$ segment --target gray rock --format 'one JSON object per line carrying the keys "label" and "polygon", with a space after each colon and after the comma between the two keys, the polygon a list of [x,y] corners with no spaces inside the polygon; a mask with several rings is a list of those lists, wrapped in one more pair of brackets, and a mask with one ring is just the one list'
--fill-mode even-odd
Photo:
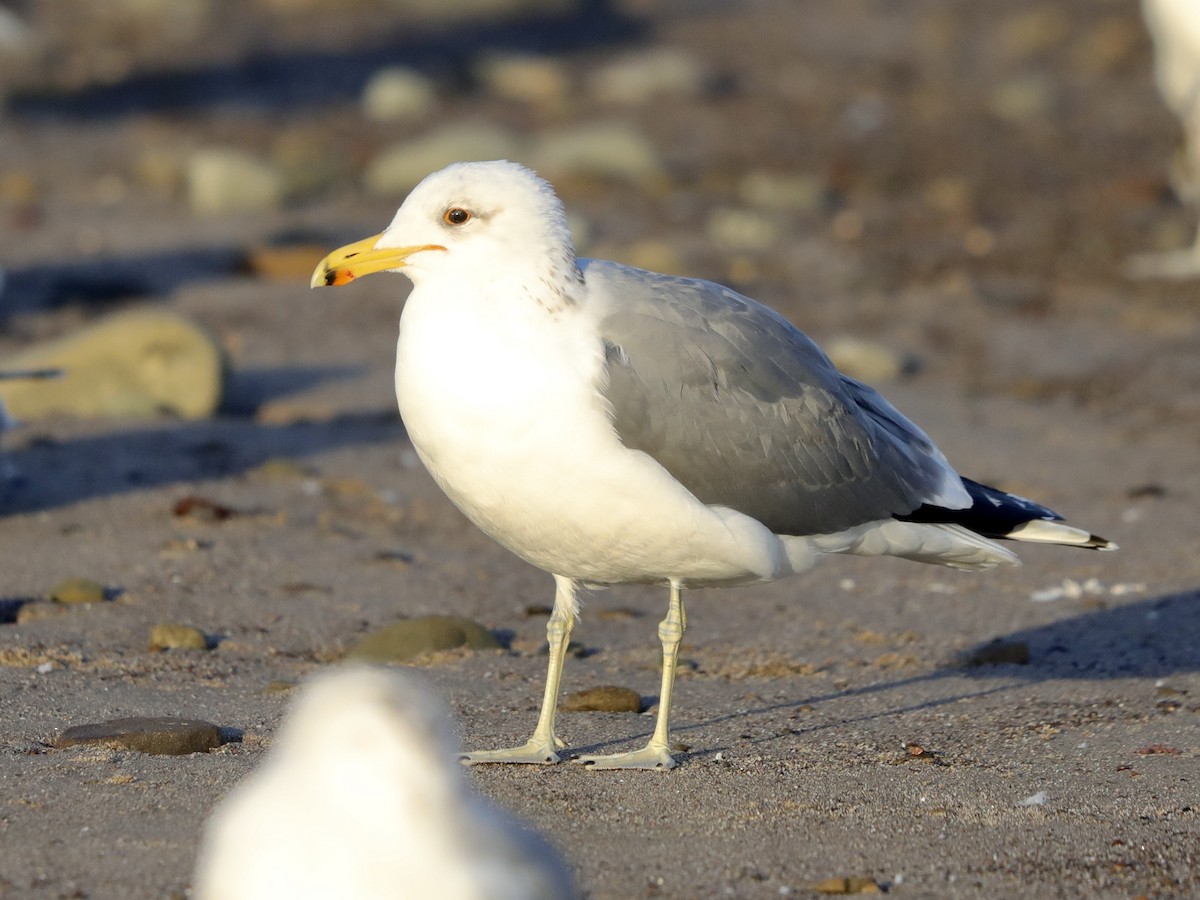
{"label": "gray rock", "polygon": [[240,150],[229,148],[212,148],[198,151],[191,156],[186,163],[185,174],[189,203],[193,212],[203,215],[272,211],[281,207],[284,191],[284,179],[282,173],[272,164]]}
{"label": "gray rock", "polygon": [[0,381],[0,399],[16,417],[29,420],[60,414],[88,417],[150,418],[166,413],[188,419],[206,418],[216,410],[222,395],[225,371],[223,355],[218,342],[206,331],[188,319],[166,309],[148,308],[115,314],[68,336],[38,344],[4,360],[5,368],[60,368],[64,377],[50,381]]}
{"label": "gray rock", "polygon": [[689,97],[698,95],[705,89],[710,77],[703,64],[694,56],[678,49],[664,47],[646,51],[617,60],[595,71],[589,80],[589,89],[594,98],[602,102],[626,104],[641,104],[654,99],[668,96]]}
{"label": "gray rock", "polygon": [[209,722],[172,717],[133,717],[75,726],[65,729],[53,742],[53,746],[61,749],[83,744],[89,744],[126,749],[155,755],[182,755],[199,752],[206,752],[222,744],[220,728]]}
{"label": "gray rock", "polygon": [[405,67],[387,67],[373,74],[364,89],[361,102],[364,114],[370,119],[377,122],[411,121],[426,117],[437,105],[437,91],[432,80],[419,72]]}
{"label": "gray rock", "polygon": [[460,124],[441,128],[414,140],[402,142],[384,150],[370,163],[364,176],[365,188],[376,196],[404,196],[427,175],[453,162],[473,160],[512,159],[521,155],[521,141],[507,130],[486,124]]}
{"label": "gray rock", "polygon": [[648,138],[631,123],[615,122],[587,123],[551,133],[542,138],[532,152],[534,168],[551,180],[576,176],[597,176],[624,180],[638,184],[647,184],[665,178],[666,170],[658,151]]}
{"label": "gray rock", "polygon": [[427,653],[464,647],[472,649],[498,649],[502,645],[488,629],[476,622],[462,617],[442,615],[429,615],[400,621],[369,633],[347,655],[347,660],[372,663],[409,662]]}

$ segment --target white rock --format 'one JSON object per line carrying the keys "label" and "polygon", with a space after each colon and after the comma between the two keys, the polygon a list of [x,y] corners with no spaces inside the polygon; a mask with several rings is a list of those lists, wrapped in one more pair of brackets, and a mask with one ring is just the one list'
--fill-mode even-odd
{"label": "white rock", "polygon": [[548,178],[578,175],[588,175],[616,178],[640,184],[645,184],[665,177],[665,168],[656,148],[642,132],[629,124],[621,122],[599,122],[580,125],[546,135],[533,150],[534,168]]}
{"label": "white rock", "polygon": [[475,67],[475,73],[489,95],[503,99],[521,102],[543,107],[564,106],[570,93],[570,78],[564,66],[555,60],[547,57],[519,54],[498,54],[484,57]]}
{"label": "white rock", "polygon": [[377,122],[410,121],[420,119],[430,114],[437,104],[437,94],[433,81],[420,73],[404,67],[387,67],[374,73],[368,81],[363,91],[362,102],[363,111],[367,118]]}
{"label": "white rock", "polygon": [[824,183],[820,178],[809,175],[797,175],[777,174],[764,171],[756,171],[747,174],[738,184],[738,195],[743,202],[756,209],[807,212],[816,211],[821,205],[824,192]]}
{"label": "white rock", "polygon": [[284,179],[276,167],[241,150],[226,148],[213,148],[198,151],[191,156],[186,167],[186,181],[190,206],[194,212],[205,215],[216,215],[240,212],[263,212],[277,209],[282,204]]}
{"label": "white rock", "polygon": [[369,900],[436,898],[443,900],[569,900],[577,895],[561,859],[548,844],[473,793],[460,765],[445,713],[428,692],[400,673],[383,669],[351,668],[322,675],[305,687],[261,767],[219,803],[206,826],[194,880],[196,900],[245,900],[284,897],[294,900],[341,897]]}
{"label": "white rock", "polygon": [[594,98],[605,103],[638,104],[666,96],[687,97],[700,95],[710,77],[703,65],[694,57],[680,50],[671,48],[658,48],[619,59],[597,70],[589,80],[589,89]]}
{"label": "white rock", "polygon": [[853,378],[869,383],[893,381],[905,372],[908,362],[903,355],[884,345],[849,335],[841,335],[825,343],[826,352],[839,370]]}
{"label": "white rock", "polygon": [[[13,377],[0,379],[0,397],[14,416],[26,420],[65,415],[87,418],[153,418],[166,413],[189,419],[205,418],[215,412],[223,394],[225,365],[222,348],[212,335],[188,318],[162,307],[145,307],[117,312],[61,337],[32,345],[4,359],[4,368]],[[61,370],[61,377],[47,379],[53,370]]]}
{"label": "white rock", "polygon": [[513,159],[521,155],[522,142],[506,129],[484,124],[459,124],[443,127],[414,140],[402,142],[384,150],[370,163],[364,176],[365,186],[370,193],[380,196],[404,196],[428,174],[456,161],[506,159]]}
{"label": "white rock", "polygon": [[721,207],[713,210],[708,217],[707,226],[707,233],[711,241],[724,249],[738,251],[761,250],[770,246],[774,243],[779,233],[779,228],[773,217],[754,210]]}

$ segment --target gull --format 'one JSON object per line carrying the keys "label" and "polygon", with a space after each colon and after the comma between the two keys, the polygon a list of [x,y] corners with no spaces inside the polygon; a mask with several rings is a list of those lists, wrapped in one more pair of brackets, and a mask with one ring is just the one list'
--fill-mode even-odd
{"label": "gull", "polygon": [[442,898],[446,900],[569,900],[577,895],[565,863],[544,839],[471,793],[451,753],[455,747],[445,713],[425,687],[397,672],[361,667],[323,673],[303,688],[264,764],[221,801],[206,824],[197,863],[194,896],[200,900],[401,900],[405,898]]}
{"label": "gull", "polygon": [[395,378],[399,409],[414,449],[440,487],[470,520],[517,556],[554,576],[557,591],[547,629],[549,664],[541,713],[531,739],[520,747],[468,753],[463,762],[557,763],[561,760],[555,717],[564,655],[577,616],[579,588],[641,582],[669,587],[668,613],[658,628],[664,662],[656,726],[644,749],[576,758],[596,768],[671,768],[669,725],[677,653],[685,628],[684,589],[768,582],[807,571],[828,555],[891,556],[970,570],[1018,561],[991,537],[1110,549],[1112,543],[1067,524],[1044,506],[960,477],[926,435],[872,388],[839,373],[817,345],[779,314],[719,284],[576,257],[562,204],[549,184],[521,165],[494,161],[454,164],[427,177],[413,190],[383,233],[331,252],[315,269],[312,286],[341,285],[376,271],[401,271],[414,283],[401,315]]}
{"label": "gull", "polygon": [[[1172,168],[1174,187],[1179,197],[1194,208],[1200,201],[1200,3],[1195,0],[1143,0],[1143,14],[1155,48],[1155,75],[1159,90],[1166,104],[1180,120],[1184,131],[1184,144]],[[1200,275],[1200,231],[1191,247],[1178,250],[1134,255],[1126,264],[1127,274],[1133,277],[1191,278]]]}

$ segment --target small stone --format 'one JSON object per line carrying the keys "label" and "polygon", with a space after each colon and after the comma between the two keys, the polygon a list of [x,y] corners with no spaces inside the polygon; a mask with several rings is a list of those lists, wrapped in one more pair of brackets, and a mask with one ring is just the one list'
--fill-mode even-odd
{"label": "small stone", "polygon": [[269,681],[264,687],[262,692],[267,695],[272,695],[292,692],[298,686],[298,682],[282,679]]}
{"label": "small stone", "polygon": [[738,195],[743,202],[756,209],[775,211],[812,212],[820,209],[825,200],[826,186],[821,178],[809,175],[793,175],[779,174],[763,171],[755,171],[746,175],[738,184]]}
{"label": "small stone", "polygon": [[713,210],[707,220],[707,233],[710,240],[725,250],[742,251],[764,250],[773,245],[780,231],[774,217],[752,210],[721,207]]}
{"label": "small stone", "polygon": [[68,727],[53,742],[53,746],[60,749],[83,744],[106,746],[159,755],[181,755],[208,751],[222,744],[220,729],[216,725],[203,721],[169,717],[134,717]]}
{"label": "small stone", "polygon": [[622,122],[594,122],[575,126],[546,135],[533,150],[534,168],[551,178],[585,176],[620,179],[637,184],[645,184],[665,178],[665,167],[656,148],[642,132],[633,126]]}
{"label": "small stone", "polygon": [[1002,83],[992,91],[989,101],[989,108],[994,115],[1003,120],[1011,122],[1020,122],[1046,116],[1052,113],[1059,99],[1053,83],[1040,74],[1031,74],[1011,79]]}
{"label": "small stone", "polygon": [[254,275],[273,281],[307,283],[314,268],[324,255],[326,251],[323,245],[312,243],[296,243],[296,244],[256,246],[247,253],[244,263],[245,269]]}
{"label": "small stone", "polygon": [[53,587],[47,596],[53,602],[61,604],[83,604],[102,603],[106,598],[106,590],[104,584],[88,578],[78,577],[64,580]]}
{"label": "small stone", "polygon": [[442,615],[429,615],[399,621],[370,633],[347,653],[346,659],[371,663],[408,662],[428,653],[465,647],[475,650],[500,648],[501,644],[489,630],[475,621],[461,617]]}
{"label": "small stone", "polygon": [[620,260],[632,266],[666,274],[684,274],[686,267],[680,255],[674,247],[665,240],[651,238],[633,243],[620,254]]}
{"label": "small stone", "polygon": [[185,172],[189,202],[193,212],[203,215],[220,215],[234,213],[266,212],[278,209],[282,205],[284,181],[282,174],[275,166],[243,151],[229,148],[213,148],[195,152],[187,161]]}
{"label": "small stone", "polygon": [[433,80],[410,68],[396,66],[383,68],[372,75],[363,90],[362,109],[367,118],[377,122],[413,121],[427,116],[437,105],[437,94]]}
{"label": "small stone", "polygon": [[825,347],[827,353],[838,369],[845,374],[868,383],[894,381],[910,367],[909,361],[901,354],[881,344],[850,336],[838,336],[826,342]]}
{"label": "small stone", "polygon": [[1026,642],[996,640],[972,650],[965,659],[966,665],[974,667],[988,665],[1012,664],[1025,665],[1029,663],[1031,658],[1029,646]]}
{"label": "small stone", "polygon": [[882,893],[876,880],[866,877],[835,877],[821,881],[813,886],[813,890],[819,893],[833,895],[874,894]]}
{"label": "small stone", "polygon": [[560,707],[563,711],[580,712],[594,711],[605,712],[623,712],[640,713],[643,708],[640,694],[633,689],[617,686],[605,685],[573,692],[565,697]]}
{"label": "small stone", "polygon": [[690,97],[699,95],[706,87],[709,76],[701,62],[695,57],[678,49],[662,48],[646,51],[617,60],[597,70],[589,80],[589,89],[593,96],[602,103],[639,104],[661,97]]}
{"label": "small stone", "polygon": [[21,625],[56,617],[66,615],[68,611],[66,607],[60,603],[41,601],[23,603],[15,614],[15,623]]}
{"label": "small stone", "polygon": [[566,104],[570,90],[570,80],[566,70],[558,61],[548,57],[520,54],[498,54],[485,57],[475,68],[475,73],[489,94],[496,97],[542,107],[559,107]]}
{"label": "small stone", "polygon": [[175,503],[172,508],[173,515],[182,518],[190,518],[201,522],[214,523],[222,522],[236,515],[235,511],[230,507],[199,495],[188,495]]}
{"label": "small stone", "polygon": [[170,649],[191,650],[209,650],[209,642],[204,632],[199,629],[189,625],[170,623],[162,623],[154,626],[151,630],[148,646],[149,651],[161,651]]}
{"label": "small stone", "polygon": [[167,414],[187,419],[206,418],[215,411],[222,397],[225,375],[223,351],[214,337],[189,319],[164,308],[144,308],[111,315],[86,328],[60,338],[37,344],[3,360],[7,369],[62,369],[64,376],[51,380],[0,380],[0,398],[13,415],[26,421],[57,415],[88,417],[150,418]]}
{"label": "small stone", "polygon": [[482,124],[449,125],[414,140],[402,142],[384,150],[370,163],[364,176],[365,188],[376,196],[396,196],[406,194],[427,175],[453,162],[467,160],[511,159],[521,155],[521,141],[510,132],[494,126]]}

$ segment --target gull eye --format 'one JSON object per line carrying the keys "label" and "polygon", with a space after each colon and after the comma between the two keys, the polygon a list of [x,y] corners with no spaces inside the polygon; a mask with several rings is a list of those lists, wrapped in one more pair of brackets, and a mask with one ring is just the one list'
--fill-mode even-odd
{"label": "gull eye", "polygon": [[472,216],[469,210],[461,207],[451,207],[444,212],[443,218],[446,223],[452,226],[461,226],[470,220]]}

